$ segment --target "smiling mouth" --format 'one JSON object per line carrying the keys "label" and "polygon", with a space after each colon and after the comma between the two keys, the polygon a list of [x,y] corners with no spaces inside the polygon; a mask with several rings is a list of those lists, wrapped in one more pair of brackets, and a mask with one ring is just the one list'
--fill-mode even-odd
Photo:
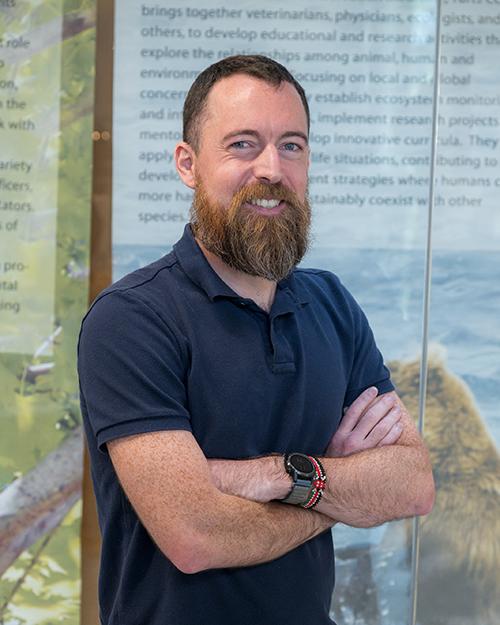
{"label": "smiling mouth", "polygon": [[279,206],[282,200],[272,199],[256,198],[254,199],[250,199],[247,201],[250,205],[265,209],[273,209]]}

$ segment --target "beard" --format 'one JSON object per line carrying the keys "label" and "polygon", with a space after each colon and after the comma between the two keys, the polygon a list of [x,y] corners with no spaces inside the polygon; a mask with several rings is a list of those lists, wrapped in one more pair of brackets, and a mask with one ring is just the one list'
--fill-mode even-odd
{"label": "beard", "polygon": [[[308,249],[311,217],[311,210],[307,196],[302,202],[294,192],[281,184],[267,184],[257,183],[245,186],[234,195],[228,208],[211,201],[204,190],[201,182],[197,181],[190,216],[192,227],[195,235],[209,251],[216,255],[232,268],[253,276],[257,276],[278,282],[287,276],[300,261]],[[248,201],[257,198],[283,200],[286,204],[279,214],[269,215],[262,214],[244,205]]]}

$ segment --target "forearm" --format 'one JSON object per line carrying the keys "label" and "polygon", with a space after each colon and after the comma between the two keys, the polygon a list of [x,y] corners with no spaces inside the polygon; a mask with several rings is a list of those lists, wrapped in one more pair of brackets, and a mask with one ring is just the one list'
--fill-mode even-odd
{"label": "forearm", "polygon": [[192,568],[184,572],[194,572],[215,568],[250,566],[274,560],[328,529],[333,525],[332,519],[318,512],[307,511],[293,506],[285,506],[276,502],[260,503],[220,493],[208,506],[207,514],[199,518],[196,526],[190,530],[197,548]]}
{"label": "forearm", "polygon": [[284,506],[276,503],[259,503],[223,493],[213,485],[207,460],[190,432],[179,430],[153,432],[115,439],[108,444],[108,449],[120,483],[142,523],[165,556],[182,572],[191,573],[213,568],[247,566],[273,560],[326,530],[333,524],[331,519],[321,514]]}
{"label": "forearm", "polygon": [[[395,445],[367,450],[343,458],[320,458],[328,478],[321,502],[314,509],[334,520],[356,527],[368,527],[392,520],[427,513],[432,504],[434,490],[431,470],[427,452],[423,446]],[[269,501],[286,497],[291,487],[291,477],[284,471],[283,456],[270,456],[256,459],[236,461],[209,460],[213,482],[221,491],[257,501]]]}
{"label": "forearm", "polygon": [[432,506],[434,494],[434,488],[430,464],[425,449],[398,445],[368,450],[343,458],[321,458],[328,480],[321,500],[315,509],[345,524],[357,527],[368,527],[401,518],[427,514]]}
{"label": "forearm", "polygon": [[407,410],[394,391],[384,396],[372,410],[368,410],[367,415],[395,402],[395,408],[400,415],[399,423],[403,429],[397,443],[381,447],[377,446],[354,454],[341,457],[329,457],[322,459],[328,477],[327,486],[323,496],[316,509],[346,524],[359,527],[369,527],[400,518],[426,514],[432,509],[435,493],[429,454]]}

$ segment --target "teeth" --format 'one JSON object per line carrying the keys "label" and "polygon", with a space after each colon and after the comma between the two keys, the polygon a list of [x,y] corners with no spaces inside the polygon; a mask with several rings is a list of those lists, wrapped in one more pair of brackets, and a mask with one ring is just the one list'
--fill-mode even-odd
{"label": "teeth", "polygon": [[274,208],[278,206],[280,202],[280,200],[268,199],[253,199],[252,198],[251,203],[260,207],[270,209],[270,208]]}

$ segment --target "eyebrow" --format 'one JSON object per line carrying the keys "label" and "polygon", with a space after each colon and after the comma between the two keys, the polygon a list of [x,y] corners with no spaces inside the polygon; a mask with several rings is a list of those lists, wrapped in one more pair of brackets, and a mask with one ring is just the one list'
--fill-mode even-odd
{"label": "eyebrow", "polygon": [[[257,131],[249,129],[243,129],[235,131],[229,133],[223,137],[223,143],[229,139],[237,136],[246,135],[255,136],[253,137],[259,138],[260,135]],[[280,139],[284,139],[292,137],[301,137],[308,146],[308,138],[306,134],[301,131],[296,131],[288,131],[284,133],[280,136]]]}

